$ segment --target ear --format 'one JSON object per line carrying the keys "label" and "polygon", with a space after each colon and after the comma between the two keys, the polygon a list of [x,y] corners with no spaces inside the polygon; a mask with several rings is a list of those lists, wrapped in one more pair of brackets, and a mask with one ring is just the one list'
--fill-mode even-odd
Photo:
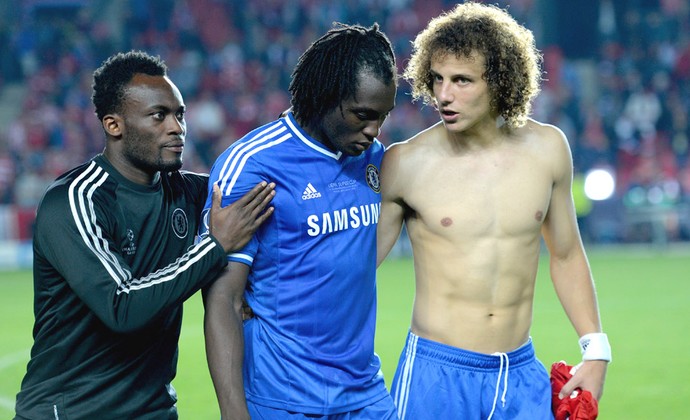
{"label": "ear", "polygon": [[124,121],[119,115],[115,114],[109,114],[104,116],[102,120],[102,124],[105,131],[109,136],[116,137],[121,137],[124,127]]}

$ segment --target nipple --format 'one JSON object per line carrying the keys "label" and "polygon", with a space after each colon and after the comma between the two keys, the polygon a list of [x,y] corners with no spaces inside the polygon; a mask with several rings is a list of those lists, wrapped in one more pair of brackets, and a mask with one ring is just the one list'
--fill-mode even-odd
{"label": "nipple", "polygon": [[541,222],[543,217],[543,212],[539,210],[535,213],[534,217],[536,221]]}

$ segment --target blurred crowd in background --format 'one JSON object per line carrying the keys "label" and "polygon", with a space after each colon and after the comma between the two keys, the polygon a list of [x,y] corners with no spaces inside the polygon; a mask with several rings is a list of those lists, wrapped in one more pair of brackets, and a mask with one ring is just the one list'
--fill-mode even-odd
{"label": "blurred crowd in background", "polygon": [[[0,236],[29,239],[33,212],[47,185],[62,173],[102,151],[105,138],[90,101],[93,70],[113,52],[140,49],[159,55],[167,62],[171,79],[178,85],[186,101],[188,130],[184,169],[207,172],[218,154],[249,130],[274,119],[289,106],[288,86],[291,72],[300,54],[336,21],[368,26],[377,21],[392,41],[401,72],[410,54],[412,40],[431,18],[453,7],[455,2],[439,0],[353,0],[331,1],[307,0],[93,0],[0,0],[0,197],[0,208],[11,209],[15,221],[0,222],[21,225],[15,229],[0,229]],[[616,187],[613,198],[595,202],[574,190],[584,240],[594,242],[690,241],[690,162],[688,158],[690,131],[690,7],[686,0],[615,0],[585,1],[515,0],[487,2],[504,7],[521,23],[534,31],[538,47],[544,54],[544,81],[532,117],[561,127],[570,141],[575,165],[575,190],[582,187],[584,176],[593,169],[606,169],[615,175]],[[410,101],[408,83],[401,81],[395,110],[385,125],[380,139],[385,143],[403,140],[439,120],[433,109]]]}

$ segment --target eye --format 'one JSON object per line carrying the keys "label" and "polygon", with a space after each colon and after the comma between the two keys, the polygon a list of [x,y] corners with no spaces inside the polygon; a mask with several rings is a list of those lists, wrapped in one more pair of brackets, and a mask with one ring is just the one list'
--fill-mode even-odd
{"label": "eye", "polygon": [[362,112],[355,112],[355,115],[359,120],[364,121],[371,119],[370,115],[368,113]]}
{"label": "eye", "polygon": [[155,119],[159,121],[163,121],[165,118],[165,113],[161,111],[159,111],[154,113],[153,112],[152,117]]}
{"label": "eye", "polygon": [[178,111],[175,115],[178,121],[183,121],[185,117],[185,110]]}

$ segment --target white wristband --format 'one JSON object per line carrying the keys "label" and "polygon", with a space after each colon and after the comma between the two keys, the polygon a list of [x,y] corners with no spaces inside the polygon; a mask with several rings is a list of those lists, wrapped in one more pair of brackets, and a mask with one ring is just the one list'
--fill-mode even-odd
{"label": "white wristband", "polygon": [[611,349],[606,333],[591,333],[583,335],[579,340],[579,343],[582,355],[582,361],[597,360],[603,360],[609,362],[612,360],[611,353]]}

